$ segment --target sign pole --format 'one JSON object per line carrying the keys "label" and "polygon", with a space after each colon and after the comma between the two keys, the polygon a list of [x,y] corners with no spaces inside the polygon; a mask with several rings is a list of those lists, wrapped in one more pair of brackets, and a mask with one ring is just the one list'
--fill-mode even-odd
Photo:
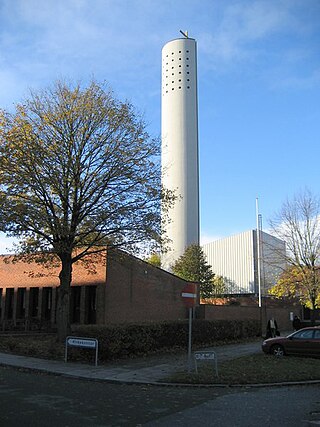
{"label": "sign pole", "polygon": [[188,349],[188,372],[189,374],[192,370],[192,311],[193,311],[192,307],[189,307],[189,330]]}
{"label": "sign pole", "polygon": [[189,321],[188,344],[188,372],[190,373],[192,370],[192,326],[193,308],[195,307],[197,300],[197,285],[194,283],[187,283],[183,289],[181,295],[182,299],[183,299],[186,306],[189,310]]}

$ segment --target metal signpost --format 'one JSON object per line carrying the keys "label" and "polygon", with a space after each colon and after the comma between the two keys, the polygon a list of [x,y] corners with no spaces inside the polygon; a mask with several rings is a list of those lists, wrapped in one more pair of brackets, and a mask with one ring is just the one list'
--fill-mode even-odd
{"label": "metal signpost", "polygon": [[189,327],[188,350],[188,372],[191,372],[192,366],[192,360],[191,356],[192,346],[192,312],[194,307],[195,307],[197,300],[197,285],[194,283],[188,283],[184,288],[181,294],[181,298],[182,297],[185,304],[189,309]]}
{"label": "metal signpost", "polygon": [[68,347],[75,347],[82,348],[95,349],[95,366],[97,366],[98,360],[98,340],[96,339],[91,338],[79,337],[68,336],[66,339],[65,348],[65,362],[67,362],[67,359]]}

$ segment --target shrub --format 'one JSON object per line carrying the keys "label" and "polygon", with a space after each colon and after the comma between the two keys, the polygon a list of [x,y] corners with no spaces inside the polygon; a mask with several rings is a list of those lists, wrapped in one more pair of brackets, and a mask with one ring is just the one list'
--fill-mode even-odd
{"label": "shrub", "polygon": [[[185,349],[188,342],[188,321],[170,322],[105,326],[101,325],[84,325],[73,327],[73,335],[98,339],[99,345],[99,360],[105,360],[126,357],[132,357],[145,354],[149,354],[174,350],[178,348]],[[260,327],[259,322],[250,320],[238,321],[231,321],[223,320],[217,321],[193,320],[192,341],[195,348],[214,345],[218,342],[224,342],[238,340],[245,338],[254,337],[260,335]]]}

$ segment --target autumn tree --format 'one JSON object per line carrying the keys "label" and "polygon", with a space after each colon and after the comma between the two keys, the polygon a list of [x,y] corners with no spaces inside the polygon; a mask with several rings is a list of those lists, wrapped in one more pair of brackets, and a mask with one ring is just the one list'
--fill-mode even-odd
{"label": "autumn tree", "polygon": [[213,283],[214,275],[211,269],[210,265],[207,264],[206,257],[201,247],[197,244],[193,244],[187,247],[183,255],[173,264],[172,268],[172,272],[176,275],[188,281],[191,281],[199,283],[200,289],[200,298],[209,298],[213,296],[214,291],[214,287]]}
{"label": "autumn tree", "polygon": [[[319,273],[320,261],[320,200],[308,190],[305,190],[284,203],[276,218],[271,222],[272,232],[278,237],[286,243],[286,252],[281,254],[281,252],[277,253],[277,257],[282,257],[285,262],[287,267],[277,283],[270,291],[271,294],[278,296],[298,297],[302,303],[311,309],[312,317],[314,321],[314,310],[319,307],[320,287],[320,277]],[[275,253],[278,250],[274,248]]]}
{"label": "autumn tree", "polygon": [[[308,277],[308,271],[306,268],[304,272],[294,266],[290,266],[283,272],[276,285],[271,288],[269,292],[272,296],[279,297],[286,296],[284,297],[299,299],[302,304],[312,310],[320,307],[320,288],[318,285],[314,296],[313,291],[313,287],[309,285],[314,280],[312,270],[309,270],[310,277]],[[320,283],[320,270],[316,269],[315,273],[317,282]]]}
{"label": "autumn tree", "polygon": [[17,105],[14,114],[1,110],[0,121],[0,230],[19,239],[19,253],[30,255],[37,254],[52,256],[57,259],[61,267],[58,292],[57,321],[59,340],[63,339],[69,332],[69,303],[73,264],[108,247],[120,247],[132,252],[138,242],[140,250],[145,243],[156,242],[160,235],[160,199],[166,197],[160,183],[159,143],[147,134],[145,122],[130,103],[117,100],[107,86],[92,82],[86,87],[59,82],[42,92],[34,92],[22,103]]}
{"label": "autumn tree", "polygon": [[215,297],[220,296],[226,293],[227,289],[226,279],[222,276],[220,276],[214,275],[213,282],[212,280],[213,286],[213,290],[212,288],[213,294]]}

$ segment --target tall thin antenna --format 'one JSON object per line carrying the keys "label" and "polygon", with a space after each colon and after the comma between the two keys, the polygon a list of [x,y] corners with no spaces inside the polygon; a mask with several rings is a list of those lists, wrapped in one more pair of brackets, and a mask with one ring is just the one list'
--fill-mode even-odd
{"label": "tall thin antenna", "polygon": [[184,31],[180,30],[180,32],[185,38],[189,38],[188,35],[188,31]]}
{"label": "tall thin antenna", "polygon": [[258,199],[257,197],[256,199],[256,224],[257,244],[257,266],[258,286],[258,293],[259,307],[261,307],[261,262],[260,233],[261,225],[260,223],[261,219],[259,214]]}

